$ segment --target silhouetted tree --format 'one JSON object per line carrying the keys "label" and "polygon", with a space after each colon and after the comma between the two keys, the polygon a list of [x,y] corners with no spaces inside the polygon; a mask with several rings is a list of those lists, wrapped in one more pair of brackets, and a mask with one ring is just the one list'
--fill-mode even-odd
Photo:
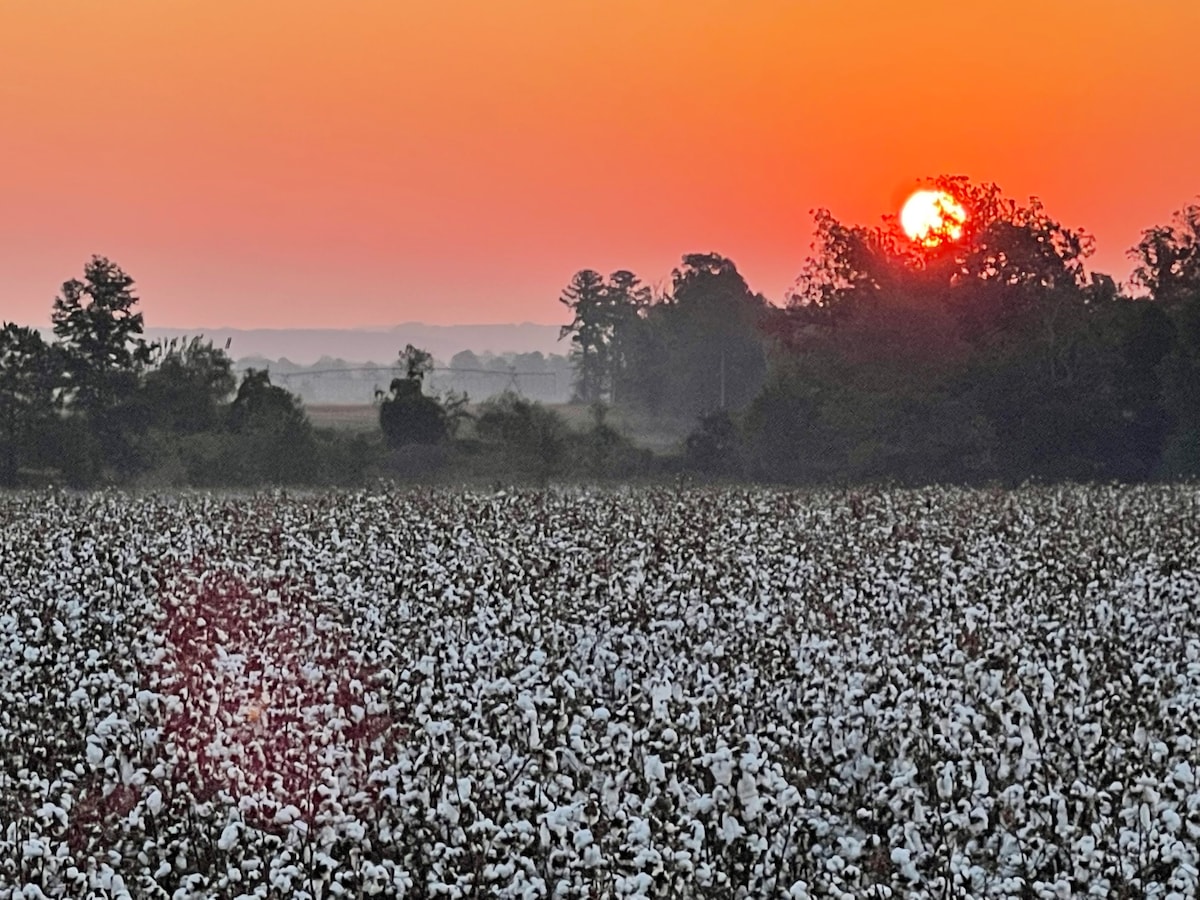
{"label": "silhouetted tree", "polygon": [[390,394],[380,400],[380,425],[388,447],[395,448],[409,444],[436,444],[444,440],[449,433],[444,411],[436,399],[422,394],[419,380],[397,378],[390,383]]}
{"label": "silhouetted tree", "polygon": [[6,322],[0,329],[0,485],[12,486],[17,483],[20,459],[23,451],[28,450],[36,431],[53,419],[58,404],[56,395],[63,382],[63,362],[57,348],[46,343],[38,331]]}
{"label": "silhouetted tree", "polygon": [[602,276],[594,270],[586,269],[577,272],[563,291],[559,299],[573,314],[572,322],[561,329],[560,340],[569,335],[574,346],[571,355],[576,371],[575,395],[580,402],[591,403],[601,399],[609,369],[609,359],[612,324],[609,306],[610,300]]}
{"label": "silhouetted tree", "polygon": [[312,427],[299,399],[283,388],[271,384],[268,370],[247,369],[228,413],[229,431],[241,439],[229,449],[231,453],[230,466],[243,470],[229,481],[236,483],[251,483],[262,482],[280,484],[310,483],[315,479],[319,466],[316,443]]}
{"label": "silhouetted tree", "polygon": [[250,368],[244,374],[229,412],[229,427],[235,434],[257,427],[289,427],[303,425],[307,420],[299,399],[284,388],[271,384],[269,371]]}
{"label": "silhouetted tree", "polygon": [[139,300],[133,292],[134,281],[119,266],[98,255],[85,266],[84,279],[64,282],[60,295],[55,300],[52,313],[53,328],[63,352],[69,387],[68,407],[85,417],[87,427],[96,438],[101,454],[122,472],[137,465],[129,436],[143,425],[132,402],[139,386],[139,379],[150,358],[149,348],[142,338],[143,314],[134,311]]}
{"label": "silhouetted tree", "polygon": [[1192,203],[1175,213],[1169,224],[1148,229],[1130,253],[1137,263],[1134,275],[1134,283],[1144,290],[1170,324],[1170,340],[1157,368],[1162,402],[1167,414],[1169,433],[1163,453],[1163,473],[1175,476],[1200,474],[1200,204]]}
{"label": "silhouetted tree", "polygon": [[220,425],[223,409],[238,385],[232,370],[232,362],[224,351],[198,336],[189,340],[152,345],[153,365],[143,378],[143,398],[151,424],[184,434],[217,429]]}
{"label": "silhouetted tree", "polygon": [[624,401],[681,422],[717,409],[742,410],[761,389],[766,373],[766,354],[760,326],[765,320],[767,309],[765,298],[751,291],[731,260],[715,253],[686,255],[672,274],[671,293],[645,310],[645,316],[633,321],[623,343],[623,354],[627,357]]}
{"label": "silhouetted tree", "polygon": [[617,270],[609,276],[605,289],[608,300],[608,316],[610,328],[607,377],[609,402],[614,404],[623,401],[632,367],[635,362],[640,332],[644,322],[644,315],[652,299],[650,287],[643,284],[635,273],[627,270]]}
{"label": "silhouetted tree", "polygon": [[423,378],[432,367],[432,355],[410,344],[399,355],[407,377],[392,379],[388,396],[379,391],[376,398],[380,401],[379,422],[387,446],[394,449],[409,444],[436,444],[446,439],[451,432],[451,428],[465,412],[466,396],[452,396],[449,410],[435,398],[423,394]]}
{"label": "silhouetted tree", "polygon": [[133,311],[139,300],[133,292],[134,281],[116,265],[103,257],[95,256],[85,267],[83,280],[71,280],[63,284],[61,294],[55,299],[52,315],[53,329],[64,351],[72,406],[92,417],[102,416],[132,396],[137,387],[137,379],[150,357],[149,348],[140,337],[143,331],[143,314]]}
{"label": "silhouetted tree", "polygon": [[407,379],[411,381],[422,382],[426,374],[434,368],[432,353],[408,343],[399,356],[400,362],[405,369]]}
{"label": "silhouetted tree", "polygon": [[1128,252],[1138,262],[1133,275],[1134,283],[1145,290],[1155,301],[1165,304],[1188,300],[1200,293],[1200,203],[1192,203],[1177,211],[1169,224],[1146,229],[1137,245]]}
{"label": "silhouetted tree", "polygon": [[789,301],[789,312],[771,323],[781,346],[798,355],[822,354],[826,372],[839,370],[834,383],[807,366],[804,385],[791,381],[772,389],[778,407],[782,390],[797,390],[818,407],[812,431],[836,421],[847,471],[918,478],[921,472],[964,471],[952,465],[954,458],[970,459],[977,478],[992,472],[1014,478],[1036,475],[1059,478],[1139,477],[1161,443],[1162,417],[1152,401],[1155,322],[1138,316],[1108,276],[1088,276],[1083,265],[1092,248],[1091,236],[1055,221],[1035,197],[1023,205],[1004,197],[995,185],[974,185],[959,177],[942,177],[931,185],[952,195],[968,213],[961,239],[930,247],[906,239],[894,217],[873,228],[844,226],[826,212],[818,213],[815,254],[806,264]]}
{"label": "silhouetted tree", "polygon": [[1170,436],[1164,452],[1164,469],[1166,474],[1174,476],[1200,476],[1200,293],[1174,303],[1171,314],[1174,331],[1171,348],[1160,363],[1163,402],[1170,416]]}

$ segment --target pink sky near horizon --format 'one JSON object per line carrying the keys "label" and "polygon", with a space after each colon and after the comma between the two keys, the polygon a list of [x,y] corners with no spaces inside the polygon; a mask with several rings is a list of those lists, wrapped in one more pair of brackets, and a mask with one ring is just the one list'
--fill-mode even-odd
{"label": "pink sky near horizon", "polygon": [[577,268],[632,269],[652,284],[664,284],[683,253],[716,251],[732,257],[753,288],[780,303],[810,250],[813,207],[827,207],[844,222],[874,224],[924,178],[946,172],[998,184],[1013,198],[1041,197],[1052,216],[1097,236],[1093,268],[1127,278],[1126,248],[1200,192],[1200,87],[1193,63],[1200,8],[1194,0],[1061,2],[902,3],[811,0],[610,2],[361,0],[355,3],[195,0],[3,0],[0,23],[0,319],[45,325],[55,293],[95,253],[109,256],[136,278],[148,327],[350,327],[398,323],[563,322],[557,295]]}

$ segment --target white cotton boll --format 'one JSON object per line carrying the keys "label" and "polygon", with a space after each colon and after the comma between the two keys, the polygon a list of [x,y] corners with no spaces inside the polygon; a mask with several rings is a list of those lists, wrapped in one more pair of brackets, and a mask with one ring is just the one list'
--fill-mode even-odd
{"label": "white cotton boll", "polygon": [[838,838],[838,843],[840,854],[848,860],[853,861],[858,859],[862,854],[863,846],[862,841],[852,837],[843,836]]}
{"label": "white cotton boll", "polygon": [[[62,825],[66,825],[68,818],[68,813],[63,807],[47,802],[40,807],[37,812],[38,818],[47,823],[55,822]],[[69,802],[65,797],[64,801]]]}
{"label": "white cotton boll", "polygon": [[457,807],[447,799],[442,799],[437,806],[437,810],[439,821],[443,821],[452,827],[457,825],[460,819],[460,813]]}
{"label": "white cotton boll", "polygon": [[737,788],[737,797],[743,808],[743,817],[746,822],[753,822],[757,816],[762,804],[758,794],[757,783],[754,775],[747,771],[744,771],[738,781]]}
{"label": "white cotton boll", "polygon": [[589,846],[593,843],[593,837],[592,832],[588,829],[584,828],[576,832],[573,839],[573,844],[576,850],[581,850]]}
{"label": "white cotton boll", "polygon": [[285,825],[290,824],[300,819],[302,813],[296,806],[288,804],[277,811],[274,817],[274,821],[278,824]]}
{"label": "white cotton boll", "polygon": [[939,797],[943,799],[948,799],[953,795],[954,785],[954,764],[951,762],[946,762],[941,768],[937,780],[937,789]]}
{"label": "white cotton boll", "polygon": [[1071,828],[1067,803],[1065,797],[1059,796],[1055,802],[1055,819],[1057,832],[1060,836],[1067,837],[1071,832]]}
{"label": "white cotton boll", "polygon": [[1178,833],[1182,826],[1182,819],[1174,809],[1166,809],[1160,814],[1167,831],[1172,834]]}
{"label": "white cotton boll", "polygon": [[830,751],[835,759],[841,759],[845,754],[846,748],[844,740],[841,733],[835,731],[830,737]]}
{"label": "white cotton boll", "polygon": [[492,863],[485,866],[483,870],[483,881],[498,881],[511,879],[516,871],[516,863],[512,861],[501,863]]}
{"label": "white cotton boll", "polygon": [[657,783],[666,780],[666,769],[660,757],[655,754],[650,754],[645,757],[643,771],[645,780],[652,783]]}
{"label": "white cotton boll", "polygon": [[641,818],[635,817],[630,821],[627,831],[627,838],[630,844],[637,846],[648,844],[651,838],[651,830],[649,822]]}
{"label": "white cotton boll", "polygon": [[649,690],[653,717],[661,719],[666,718],[668,714],[668,702],[671,696],[671,685],[661,683],[653,686]]}
{"label": "white cotton boll", "polygon": [[104,753],[102,748],[98,742],[93,738],[89,738],[86,747],[86,758],[89,764],[93,766],[97,766],[101,765],[104,759]]}
{"label": "white cotton boll", "polygon": [[811,896],[809,892],[807,883],[802,880],[796,882],[789,888],[788,896],[789,900],[811,900]]}
{"label": "white cotton boll", "polygon": [[220,850],[227,852],[233,848],[237,843],[239,834],[239,829],[236,823],[231,823],[226,826],[218,840],[217,845]]}
{"label": "white cotton boll", "polygon": [[1042,682],[1042,691],[1046,700],[1053,701],[1055,696],[1056,684],[1053,677],[1049,671],[1043,673]]}
{"label": "white cotton boll", "polygon": [[728,844],[746,834],[746,830],[740,822],[728,813],[724,813],[722,819],[722,823],[720,833],[724,842]]}
{"label": "white cotton boll", "polygon": [[620,787],[612,775],[607,775],[601,790],[601,804],[607,815],[613,815],[619,807],[620,801]]}
{"label": "white cotton boll", "polygon": [[906,848],[898,848],[893,849],[891,853],[891,861],[898,869],[902,875],[911,882],[916,882],[920,880],[920,876],[912,859],[911,851]]}
{"label": "white cotton boll", "polygon": [[1095,859],[1096,845],[1095,838],[1091,835],[1086,835],[1077,842],[1076,851],[1080,858],[1085,861],[1090,862]]}
{"label": "white cotton boll", "polygon": [[871,774],[874,768],[875,763],[873,758],[865,753],[858,753],[854,755],[854,760],[851,772],[855,780],[861,782],[866,780]]}
{"label": "white cotton boll", "polygon": [[733,771],[733,763],[726,750],[722,756],[715,756],[709,767],[717,784],[727,787],[731,786]]}

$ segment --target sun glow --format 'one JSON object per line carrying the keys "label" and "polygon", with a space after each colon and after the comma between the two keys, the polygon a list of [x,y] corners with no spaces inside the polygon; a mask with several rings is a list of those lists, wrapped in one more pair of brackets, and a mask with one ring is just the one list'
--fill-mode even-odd
{"label": "sun glow", "polygon": [[962,237],[967,216],[963,206],[950,194],[942,190],[924,189],[913,193],[904,204],[900,216],[901,227],[909,238],[926,246],[933,247],[947,241],[955,241]]}

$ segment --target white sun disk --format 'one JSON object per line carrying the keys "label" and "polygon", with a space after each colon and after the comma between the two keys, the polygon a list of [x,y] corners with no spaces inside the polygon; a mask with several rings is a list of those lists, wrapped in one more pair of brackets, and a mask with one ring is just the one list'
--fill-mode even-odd
{"label": "white sun disk", "polygon": [[925,189],[913,193],[904,204],[900,214],[900,225],[910,239],[929,245],[940,243],[945,240],[955,240],[962,236],[962,225],[966,217],[965,211],[952,195],[940,190]]}

